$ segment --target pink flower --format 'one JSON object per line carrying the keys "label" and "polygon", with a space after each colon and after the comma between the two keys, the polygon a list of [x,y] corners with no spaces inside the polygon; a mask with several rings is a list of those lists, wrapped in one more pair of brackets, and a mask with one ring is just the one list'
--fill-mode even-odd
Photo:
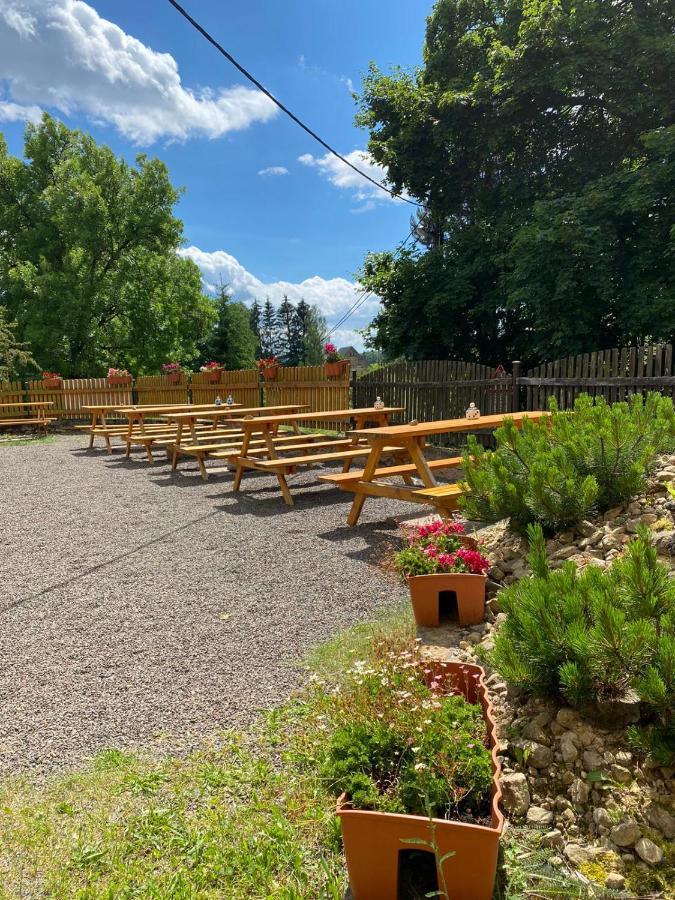
{"label": "pink flower", "polygon": [[328,342],[324,344],[324,352],[327,354],[331,354],[337,352],[337,346],[330,342]]}
{"label": "pink flower", "polygon": [[438,548],[434,545],[431,544],[423,549],[423,553],[430,558],[436,558],[438,555]]}
{"label": "pink flower", "polygon": [[465,548],[460,548],[457,552],[457,556],[462,562],[469,572],[475,574],[484,574],[489,567],[489,561],[478,551]]}
{"label": "pink flower", "polygon": [[452,553],[440,553],[437,557],[437,561],[440,567],[444,569],[450,569],[454,567],[457,559],[457,555]]}

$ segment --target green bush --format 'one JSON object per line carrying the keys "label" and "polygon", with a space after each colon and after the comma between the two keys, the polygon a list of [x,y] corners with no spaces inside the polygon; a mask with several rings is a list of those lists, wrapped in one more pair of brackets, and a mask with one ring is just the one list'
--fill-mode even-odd
{"label": "green bush", "polygon": [[652,752],[657,761],[665,763],[675,758],[675,580],[669,577],[669,569],[659,562],[647,530],[643,530],[607,572],[592,564],[580,573],[572,562],[555,571],[549,570],[542,528],[537,525],[529,527],[531,578],[522,579],[499,593],[500,608],[508,615],[496,636],[494,649],[489,655],[490,662],[507,680],[533,694],[565,700],[576,707],[637,696],[646,712],[641,728],[631,730],[631,741]]}
{"label": "green bush", "polygon": [[481,817],[488,813],[492,773],[491,756],[486,744],[486,726],[479,706],[468,703],[462,696],[445,695],[447,687],[443,679],[432,681],[429,688],[422,682],[416,650],[384,655],[374,665],[359,667],[346,680],[331,717],[334,722],[343,719],[332,733],[323,754],[322,773],[336,795],[346,792],[355,808],[444,817],[461,814]]}
{"label": "green bush", "polygon": [[552,402],[551,418],[537,423],[526,421],[520,432],[510,420],[496,431],[497,450],[485,451],[470,437],[464,462],[466,483],[470,492],[460,500],[461,509],[469,519],[487,521],[508,518],[513,528],[523,530],[530,523],[537,522],[550,532],[573,526],[595,511],[605,510],[635,496],[644,486],[649,466],[657,455],[675,448],[675,416],[672,399],[651,392],[646,398],[634,394],[628,402],[609,404],[602,398],[592,399],[585,394],[577,398],[573,411],[560,412]]}

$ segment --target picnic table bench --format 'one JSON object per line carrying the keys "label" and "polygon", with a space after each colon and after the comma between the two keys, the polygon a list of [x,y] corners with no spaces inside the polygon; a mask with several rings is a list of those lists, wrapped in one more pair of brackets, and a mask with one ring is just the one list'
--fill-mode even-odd
{"label": "picnic table bench", "polygon": [[[361,442],[355,431],[349,438],[312,440],[305,434],[303,442],[288,446],[280,445],[274,440],[280,426],[287,425],[297,435],[301,435],[300,426],[307,422],[351,422],[355,429],[364,429],[368,422],[385,426],[393,413],[402,411],[402,407],[364,408],[321,411],[279,415],[265,415],[252,419],[245,417],[231,420],[243,430],[244,436],[241,447],[226,458],[235,466],[234,491],[239,491],[244,471],[252,469],[275,473],[286,505],[293,506],[293,500],[286,478],[299,467],[328,462],[342,461],[345,469],[349,468],[352,460],[367,455],[369,449]],[[261,443],[254,444],[254,435],[259,435]],[[282,456],[284,452],[293,455]]]}
{"label": "picnic table bench", "polygon": [[[206,480],[208,475],[205,465],[206,458],[225,449],[237,450],[244,439],[244,432],[234,422],[238,423],[242,416],[257,417],[263,415],[297,414],[307,405],[289,404],[267,407],[254,407],[242,408],[238,405],[229,404],[205,411],[197,409],[166,413],[161,416],[177,427],[175,433],[170,439],[157,441],[165,446],[172,463],[172,470],[177,469],[179,455],[191,456],[197,459],[201,475]],[[211,421],[214,428],[207,434],[198,430],[201,421]],[[216,425],[221,419],[226,419],[227,428],[216,431]],[[183,436],[186,428],[189,432],[189,441],[183,444]],[[275,440],[281,441],[283,439],[275,436]]]}
{"label": "picnic table bench", "polygon": [[[56,417],[47,417],[47,410],[54,405],[53,401],[42,401],[32,401],[8,403],[0,402],[0,427],[11,427],[33,425],[43,429],[46,435],[48,426],[51,422],[56,421]],[[6,415],[5,410],[10,410]]]}
{"label": "picnic table bench", "polygon": [[[89,424],[74,427],[90,435],[89,448],[93,447],[95,439],[99,437],[103,438],[106,444],[108,453],[112,453],[111,438],[118,438],[124,443],[125,436],[137,430],[141,433],[150,432],[169,431],[165,422],[149,423],[145,421],[146,417],[157,418],[164,412],[203,409],[207,410],[215,408],[215,404],[204,404],[200,405],[182,404],[122,406],[118,404],[92,404],[84,405],[80,408],[92,416]],[[108,418],[111,414],[117,418],[125,418],[127,422],[120,422],[115,424],[108,422]],[[138,414],[131,417],[127,414],[130,410]]]}
{"label": "picnic table bench", "polygon": [[[347,521],[351,527],[357,523],[367,496],[385,497],[433,506],[442,515],[456,508],[463,491],[459,484],[438,484],[433,474],[435,470],[462,466],[462,457],[451,457],[435,460],[426,460],[423,451],[427,438],[436,435],[479,430],[493,430],[501,425],[505,419],[511,419],[518,428],[527,420],[537,421],[550,414],[542,411],[489,415],[473,419],[464,418],[388,426],[354,431],[357,437],[368,443],[368,455],[362,471],[320,476],[323,480],[355,494]],[[390,454],[393,446],[410,459],[410,463],[384,467],[379,464],[386,452]],[[387,479],[400,476],[409,481],[404,486],[387,483]],[[421,487],[409,483],[415,475],[421,482]]]}

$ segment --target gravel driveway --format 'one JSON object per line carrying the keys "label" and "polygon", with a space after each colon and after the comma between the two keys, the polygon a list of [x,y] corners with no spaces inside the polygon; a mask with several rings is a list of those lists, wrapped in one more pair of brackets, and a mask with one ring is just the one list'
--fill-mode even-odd
{"label": "gravel driveway", "polygon": [[291,480],[297,506],[285,507],[273,476],[245,475],[243,493],[232,494],[230,473],[215,474],[205,484],[188,462],[173,477],[164,461],[151,467],[142,461],[83,449],[84,437],[67,435],[48,443],[0,448],[0,771],[45,770],[78,763],[104,747],[155,746],[180,753],[227,727],[251,721],[257,711],[284,699],[301,680],[298,661],[308,649],[405,595],[403,589],[382,577],[373,563],[374,554],[394,533],[390,516],[410,513],[411,506],[384,500],[367,501],[359,528],[344,526],[350,498],[306,472]]}

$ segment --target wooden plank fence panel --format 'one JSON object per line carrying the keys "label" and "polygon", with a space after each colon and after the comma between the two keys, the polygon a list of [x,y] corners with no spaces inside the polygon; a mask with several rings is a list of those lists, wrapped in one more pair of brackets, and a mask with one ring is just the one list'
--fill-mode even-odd
{"label": "wooden plank fence panel", "polygon": [[248,369],[246,370],[222,370],[219,374],[219,382],[212,383],[210,373],[202,372],[195,373],[191,376],[190,383],[191,403],[200,404],[214,403],[218,395],[224,402],[230,394],[235,402],[247,407],[257,407],[262,405],[262,395],[258,369]]}
{"label": "wooden plank fence panel", "polygon": [[7,404],[12,403],[19,403],[23,402],[27,399],[21,382],[15,381],[4,381],[0,383],[0,417],[5,418],[13,418],[16,414],[16,409],[12,409],[7,407],[3,407],[3,402]]}
{"label": "wooden plank fence panel", "polygon": [[151,375],[139,376],[136,380],[136,393],[138,405],[180,405],[189,403],[189,385],[188,378],[185,374],[181,374],[180,379],[177,383],[169,380],[169,376],[163,375]]}
{"label": "wooden plank fence panel", "polygon": [[[281,366],[278,371],[276,379],[264,382],[264,405],[269,406],[297,404],[307,406],[307,411],[328,411],[348,408],[350,404],[350,374],[348,366],[340,377],[328,378],[325,366],[311,366],[287,367]],[[308,427],[325,428],[335,430],[344,430],[345,422],[307,421]]]}

